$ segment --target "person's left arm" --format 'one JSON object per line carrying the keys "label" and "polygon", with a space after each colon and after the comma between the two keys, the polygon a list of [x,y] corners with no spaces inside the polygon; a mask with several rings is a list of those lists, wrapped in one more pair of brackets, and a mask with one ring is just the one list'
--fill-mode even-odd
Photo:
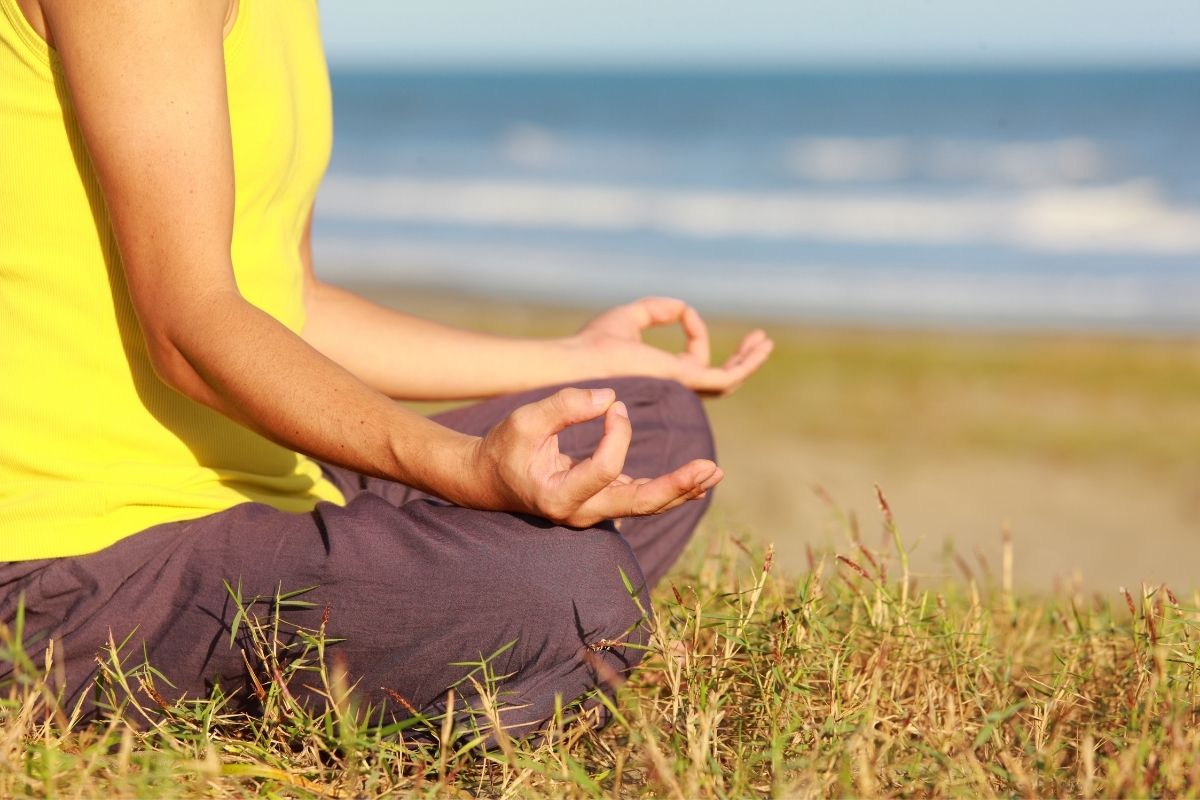
{"label": "person's left arm", "polygon": [[[760,329],[747,334],[734,354],[720,366],[710,365],[708,329],[696,310],[675,298],[644,298],[610,310],[590,321],[575,335],[550,340],[507,337],[459,329],[380,306],[352,292],[319,280],[312,269],[311,212],[300,244],[305,273],[304,290],[307,320],[301,335],[309,344],[374,388],[398,400],[452,400],[488,397],[540,387],[621,375],[642,375],[672,379],[701,393],[719,395],[731,393],[763,363],[769,354],[773,343]],[[681,324],[688,340],[684,352],[676,354],[642,343],[641,332],[650,326]]]}

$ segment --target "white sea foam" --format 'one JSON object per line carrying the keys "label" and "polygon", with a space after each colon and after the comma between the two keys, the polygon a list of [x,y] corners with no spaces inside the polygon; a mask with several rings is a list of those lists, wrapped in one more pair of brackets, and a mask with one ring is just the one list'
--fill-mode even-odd
{"label": "white sea foam", "polygon": [[505,133],[501,145],[506,159],[511,163],[521,167],[532,168],[546,168],[561,165],[569,156],[569,147],[564,140],[545,127],[531,123],[522,123],[511,126]]}
{"label": "white sea foam", "polygon": [[784,160],[788,172],[802,180],[825,183],[884,182],[914,178],[981,183],[988,185],[1033,187],[1094,181],[1105,177],[1108,161],[1101,147],[1091,140],[1076,137],[1044,141],[987,141],[941,138],[928,139],[904,137],[804,137],[793,140],[785,149]]}
{"label": "white sea foam", "polygon": [[947,180],[975,180],[1020,186],[1040,186],[1095,181],[1104,177],[1107,170],[1107,159],[1099,144],[1083,138],[1067,138],[1049,141],[1026,142],[1020,141],[986,142],[946,139],[938,139],[929,143],[922,168],[932,177]]}
{"label": "white sea foam", "polygon": [[521,229],[543,229],[603,232],[648,231],[689,238],[742,237],[756,239],[865,244],[1006,246],[1037,252],[1091,254],[1200,255],[1200,207],[1170,204],[1151,180],[1096,186],[1051,186],[1006,193],[920,195],[889,192],[815,190],[768,192],[708,191],[641,188],[636,186],[556,182],[352,177],[337,174],[327,179],[319,198],[318,212],[329,218],[415,222]]}
{"label": "white sea foam", "polygon": [[791,141],[786,150],[785,159],[787,167],[794,176],[807,180],[821,182],[878,182],[898,180],[909,177],[916,171],[917,155],[912,141],[897,137],[875,138],[827,137],[805,137]]}

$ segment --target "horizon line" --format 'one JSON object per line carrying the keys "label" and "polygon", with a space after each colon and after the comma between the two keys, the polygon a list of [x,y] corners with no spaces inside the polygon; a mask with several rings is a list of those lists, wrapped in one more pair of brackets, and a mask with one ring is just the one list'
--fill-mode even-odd
{"label": "horizon line", "polygon": [[540,73],[563,72],[590,73],[628,73],[645,72],[674,73],[739,72],[746,73],[795,72],[824,73],[883,72],[1045,72],[1200,71],[1200,57],[1189,59],[1038,59],[990,60],[948,59],[930,60],[908,59],[750,60],[724,59],[690,60],[686,59],[570,60],[469,59],[449,60],[373,57],[328,55],[327,60],[330,70],[347,72],[379,70],[419,73],[466,73],[492,70],[510,73]]}

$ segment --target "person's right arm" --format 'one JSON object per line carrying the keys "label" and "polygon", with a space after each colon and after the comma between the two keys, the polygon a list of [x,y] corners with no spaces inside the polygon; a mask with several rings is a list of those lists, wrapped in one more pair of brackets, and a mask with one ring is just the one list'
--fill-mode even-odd
{"label": "person's right arm", "polygon": [[[69,90],[121,252],[129,291],[155,370],[173,388],[288,447],[355,470],[401,481],[467,507],[530,512],[572,525],[588,525],[605,518],[660,511],[698,496],[721,477],[713,463],[698,460],[648,482],[631,482],[620,473],[629,438],[629,422],[611,393],[568,390],[518,411],[481,440],[457,433],[401,408],[316,351],[286,327],[242,298],[235,283],[230,254],[235,197],[222,42],[226,0],[157,0],[149,4],[124,0],[41,0],[47,26],[61,58]],[[604,415],[607,433],[593,457],[575,465],[557,452],[556,432],[566,425]]]}

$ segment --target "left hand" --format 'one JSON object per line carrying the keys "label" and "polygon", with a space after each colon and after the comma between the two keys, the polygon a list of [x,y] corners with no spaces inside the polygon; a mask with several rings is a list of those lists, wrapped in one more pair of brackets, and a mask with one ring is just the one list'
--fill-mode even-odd
{"label": "left hand", "polygon": [[[547,398],[519,407],[480,438],[469,452],[459,485],[467,488],[467,493],[452,499],[468,507],[538,515],[563,526],[589,527],[603,520],[658,514],[703,496],[724,477],[721,469],[709,459],[695,459],[661,476],[634,479],[622,472],[633,433],[626,407],[609,388],[584,389],[564,388]],[[604,433],[592,455],[577,461],[559,450],[559,433],[570,425],[603,417]]]}
{"label": "left hand", "polygon": [[[682,300],[663,297],[647,297],[612,309],[589,321],[572,340],[589,351],[590,356],[598,357],[608,375],[647,375],[675,380],[701,394],[723,396],[732,393],[766,361],[774,344],[760,328],[747,333],[733,354],[720,366],[711,366],[710,345],[707,327],[697,311]],[[683,352],[671,353],[642,342],[642,332],[648,328],[676,323],[682,326],[687,340]]]}

